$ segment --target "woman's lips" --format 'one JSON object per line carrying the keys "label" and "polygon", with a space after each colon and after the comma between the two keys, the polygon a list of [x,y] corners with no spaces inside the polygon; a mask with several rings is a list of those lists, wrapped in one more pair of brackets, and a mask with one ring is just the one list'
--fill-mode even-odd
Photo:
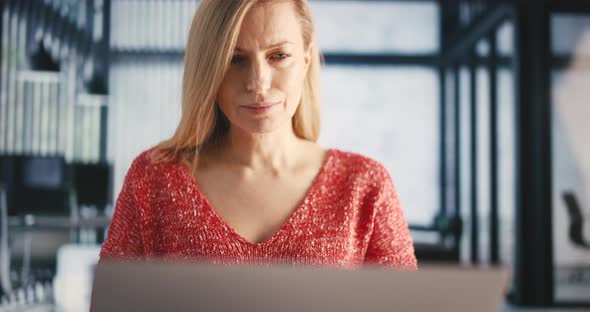
{"label": "woman's lips", "polygon": [[270,110],[280,102],[273,102],[275,103],[269,102],[258,102],[252,104],[241,106],[247,111],[251,113],[258,114],[264,113],[269,111]]}

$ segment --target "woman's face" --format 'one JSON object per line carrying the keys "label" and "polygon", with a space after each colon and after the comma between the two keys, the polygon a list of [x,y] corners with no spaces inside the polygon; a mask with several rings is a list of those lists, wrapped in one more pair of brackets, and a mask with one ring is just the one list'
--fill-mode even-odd
{"label": "woman's face", "polygon": [[291,128],[291,120],[301,99],[304,82],[310,60],[310,49],[305,49],[303,40],[301,27],[292,3],[288,1],[283,1],[272,4],[256,6],[250,10],[243,21],[229,70],[224,78],[216,99],[220,108],[230,122],[230,127],[237,127],[249,133],[261,133],[270,132],[288,124]]}

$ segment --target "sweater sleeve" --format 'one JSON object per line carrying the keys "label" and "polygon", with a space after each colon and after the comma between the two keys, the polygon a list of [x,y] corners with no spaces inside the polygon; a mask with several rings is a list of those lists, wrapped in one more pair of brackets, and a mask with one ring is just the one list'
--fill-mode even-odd
{"label": "sweater sleeve", "polygon": [[374,209],[373,230],[370,238],[365,256],[365,264],[375,264],[407,270],[417,270],[417,260],[414,253],[414,248],[408,225],[401,207],[400,202],[391,177],[385,168],[381,168],[381,182],[374,205]]}
{"label": "sweater sleeve", "polygon": [[142,260],[144,257],[144,249],[141,228],[140,208],[139,191],[144,178],[145,166],[142,160],[142,156],[138,156],[133,162],[125,177],[121,192],[119,194],[117,199],[113,216],[104,242],[100,252],[100,260],[108,259],[117,260]]}
{"label": "sweater sleeve", "polygon": [[[144,252],[143,241],[140,229],[138,190],[144,177],[145,166],[142,160],[142,156],[138,156],[133,162],[125,177],[123,185],[117,199],[113,216],[104,242],[100,250],[98,266],[106,260],[125,261],[134,261],[144,259]],[[95,293],[93,288],[91,294],[89,312],[94,312],[94,299]]]}

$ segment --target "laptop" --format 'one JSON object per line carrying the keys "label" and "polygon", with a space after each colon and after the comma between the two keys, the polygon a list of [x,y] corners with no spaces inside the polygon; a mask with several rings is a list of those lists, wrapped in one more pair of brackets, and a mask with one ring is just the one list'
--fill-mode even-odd
{"label": "laptop", "polygon": [[208,264],[126,263],[103,262],[96,269],[93,290],[93,311],[299,311],[500,311],[507,288],[508,275],[506,270],[501,268],[471,268],[446,266],[438,267],[422,266],[418,272],[398,271],[375,267],[368,267],[356,270],[333,269],[316,267],[254,266],[225,266]]}

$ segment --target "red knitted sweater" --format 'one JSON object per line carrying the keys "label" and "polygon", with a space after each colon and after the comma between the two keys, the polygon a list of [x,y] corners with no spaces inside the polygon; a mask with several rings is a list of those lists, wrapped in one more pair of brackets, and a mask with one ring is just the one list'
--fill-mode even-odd
{"label": "red knitted sweater", "polygon": [[116,206],[110,227],[100,253],[100,259],[168,259],[228,264],[293,264],[344,267],[359,267],[365,264],[384,265],[401,269],[418,269],[412,239],[392,180],[387,170],[379,162],[361,155],[330,148],[320,170],[306,194],[292,214],[271,237],[260,243],[249,242],[232,229],[215,211],[199,189],[187,167],[168,162],[153,163],[149,156],[153,148],[140,154],[133,162],[125,178],[124,184],[116,202]]}

